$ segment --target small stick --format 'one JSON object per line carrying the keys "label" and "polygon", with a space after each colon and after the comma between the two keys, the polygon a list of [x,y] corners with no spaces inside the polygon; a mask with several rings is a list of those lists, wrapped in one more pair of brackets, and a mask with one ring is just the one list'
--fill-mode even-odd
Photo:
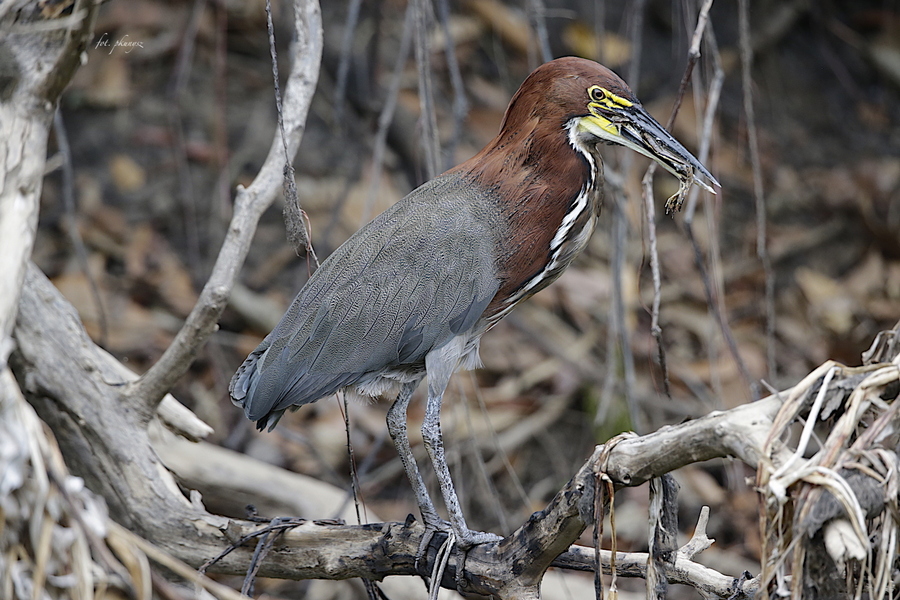
{"label": "small stick", "polygon": [[753,179],[753,185],[757,222],[757,255],[763,266],[765,282],[766,330],[767,367],[769,379],[776,376],[775,329],[774,274],[767,248],[767,214],[763,186],[759,149],[752,96],[752,82],[751,71],[753,55],[750,39],[748,5],[747,0],[739,0],[739,30],[744,112],[747,118],[747,132]]}

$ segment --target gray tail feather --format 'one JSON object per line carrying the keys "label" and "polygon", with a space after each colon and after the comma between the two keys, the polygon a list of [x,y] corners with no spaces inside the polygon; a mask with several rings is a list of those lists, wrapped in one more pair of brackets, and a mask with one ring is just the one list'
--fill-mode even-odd
{"label": "gray tail feather", "polygon": [[229,384],[229,392],[234,404],[243,408],[243,412],[247,418],[256,421],[256,428],[261,431],[267,428],[270,432],[276,425],[285,412],[285,408],[277,409],[273,406],[257,419],[253,416],[260,412],[260,403],[264,404],[272,399],[262,397],[256,393],[259,382],[260,374],[258,367],[258,363],[271,346],[267,338],[244,361],[233,376]]}
{"label": "gray tail feather", "polygon": [[[245,414],[249,418],[253,405],[255,382],[259,376],[257,365],[260,358],[269,347],[265,341],[245,359],[232,378],[229,384],[229,393],[234,404],[243,408]],[[260,430],[265,427],[270,415],[268,415],[257,421],[257,426]],[[279,420],[276,416],[272,425]]]}
{"label": "gray tail feather", "polygon": [[279,410],[275,411],[271,411],[256,421],[256,429],[261,431],[267,428],[270,433],[273,430],[283,415],[286,410]]}
{"label": "gray tail feather", "polygon": [[[277,357],[266,358],[268,352],[280,348],[278,343],[274,348],[267,338],[244,361],[233,376],[228,388],[233,403],[241,407],[246,417],[255,422],[258,430],[273,429],[287,409],[296,410],[299,406],[329,395],[359,379],[362,373],[327,373],[323,375],[311,375],[299,366],[289,364],[289,345],[283,348]],[[265,363],[264,374],[259,368]]]}

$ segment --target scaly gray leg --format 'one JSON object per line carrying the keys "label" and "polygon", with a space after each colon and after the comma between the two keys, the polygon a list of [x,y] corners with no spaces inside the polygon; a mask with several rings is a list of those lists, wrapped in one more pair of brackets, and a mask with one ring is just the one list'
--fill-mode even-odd
{"label": "scaly gray leg", "polygon": [[419,381],[403,384],[397,398],[387,413],[387,427],[398,453],[407,476],[413,488],[423,521],[427,529],[434,531],[447,529],[447,523],[440,518],[429,495],[425,484],[419,471],[409,442],[407,430],[407,412],[410,401]]}
{"label": "scaly gray leg", "polygon": [[440,425],[440,414],[443,395],[451,375],[455,370],[463,346],[456,345],[463,341],[458,338],[445,347],[431,352],[426,357],[426,368],[428,379],[428,396],[425,416],[422,428],[423,440],[432,462],[450,518],[450,523],[456,536],[457,545],[464,550],[481,543],[497,541],[503,538],[494,534],[473,531],[468,528],[460,506],[459,500],[454,488],[446,461]]}

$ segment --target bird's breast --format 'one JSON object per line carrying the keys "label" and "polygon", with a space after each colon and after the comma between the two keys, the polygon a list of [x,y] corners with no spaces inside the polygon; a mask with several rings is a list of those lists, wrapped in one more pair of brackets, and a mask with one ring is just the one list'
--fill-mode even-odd
{"label": "bird's breast", "polygon": [[494,142],[456,170],[466,173],[494,204],[503,232],[494,253],[500,288],[482,316],[488,327],[504,316],[519,302],[539,291],[555,280],[585,246],[595,225],[602,196],[602,166],[597,155],[570,142],[568,128],[533,120],[525,124],[516,133],[502,132]]}
{"label": "bird's breast", "polygon": [[520,302],[540,291],[556,280],[586,246],[596,225],[599,200],[594,189],[586,186],[578,193],[561,214],[555,214],[540,223],[520,223],[517,229],[517,239],[501,262],[500,272],[505,276],[500,290],[486,312],[486,316],[492,323],[498,321]]}

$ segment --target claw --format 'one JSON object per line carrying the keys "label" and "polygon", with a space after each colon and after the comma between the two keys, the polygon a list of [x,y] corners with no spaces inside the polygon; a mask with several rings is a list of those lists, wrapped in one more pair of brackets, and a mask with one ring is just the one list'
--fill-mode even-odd
{"label": "claw", "polygon": [[456,532],[457,546],[462,550],[468,550],[477,545],[487,543],[497,542],[501,541],[504,537],[488,532],[480,532],[466,529],[462,531]]}
{"label": "claw", "polygon": [[416,555],[415,566],[417,572],[421,572],[422,561],[427,558],[428,549],[436,533],[447,534],[454,534],[454,547],[462,554],[457,573],[458,578],[462,576],[465,557],[469,550],[480,544],[500,542],[504,537],[492,533],[463,529],[456,532],[450,523],[434,515],[423,514],[423,520],[425,527]]}
{"label": "claw", "polygon": [[456,534],[456,547],[458,551],[455,574],[457,590],[464,590],[469,585],[465,578],[465,564],[470,550],[475,546],[486,543],[493,543],[501,541],[504,537],[488,532],[480,532],[466,529]]}
{"label": "claw", "polygon": [[441,519],[436,515],[423,514],[423,521],[425,526],[425,530],[419,544],[415,560],[415,568],[417,572],[421,572],[420,567],[422,560],[427,558],[428,547],[437,532],[447,534],[453,530],[450,523]]}

